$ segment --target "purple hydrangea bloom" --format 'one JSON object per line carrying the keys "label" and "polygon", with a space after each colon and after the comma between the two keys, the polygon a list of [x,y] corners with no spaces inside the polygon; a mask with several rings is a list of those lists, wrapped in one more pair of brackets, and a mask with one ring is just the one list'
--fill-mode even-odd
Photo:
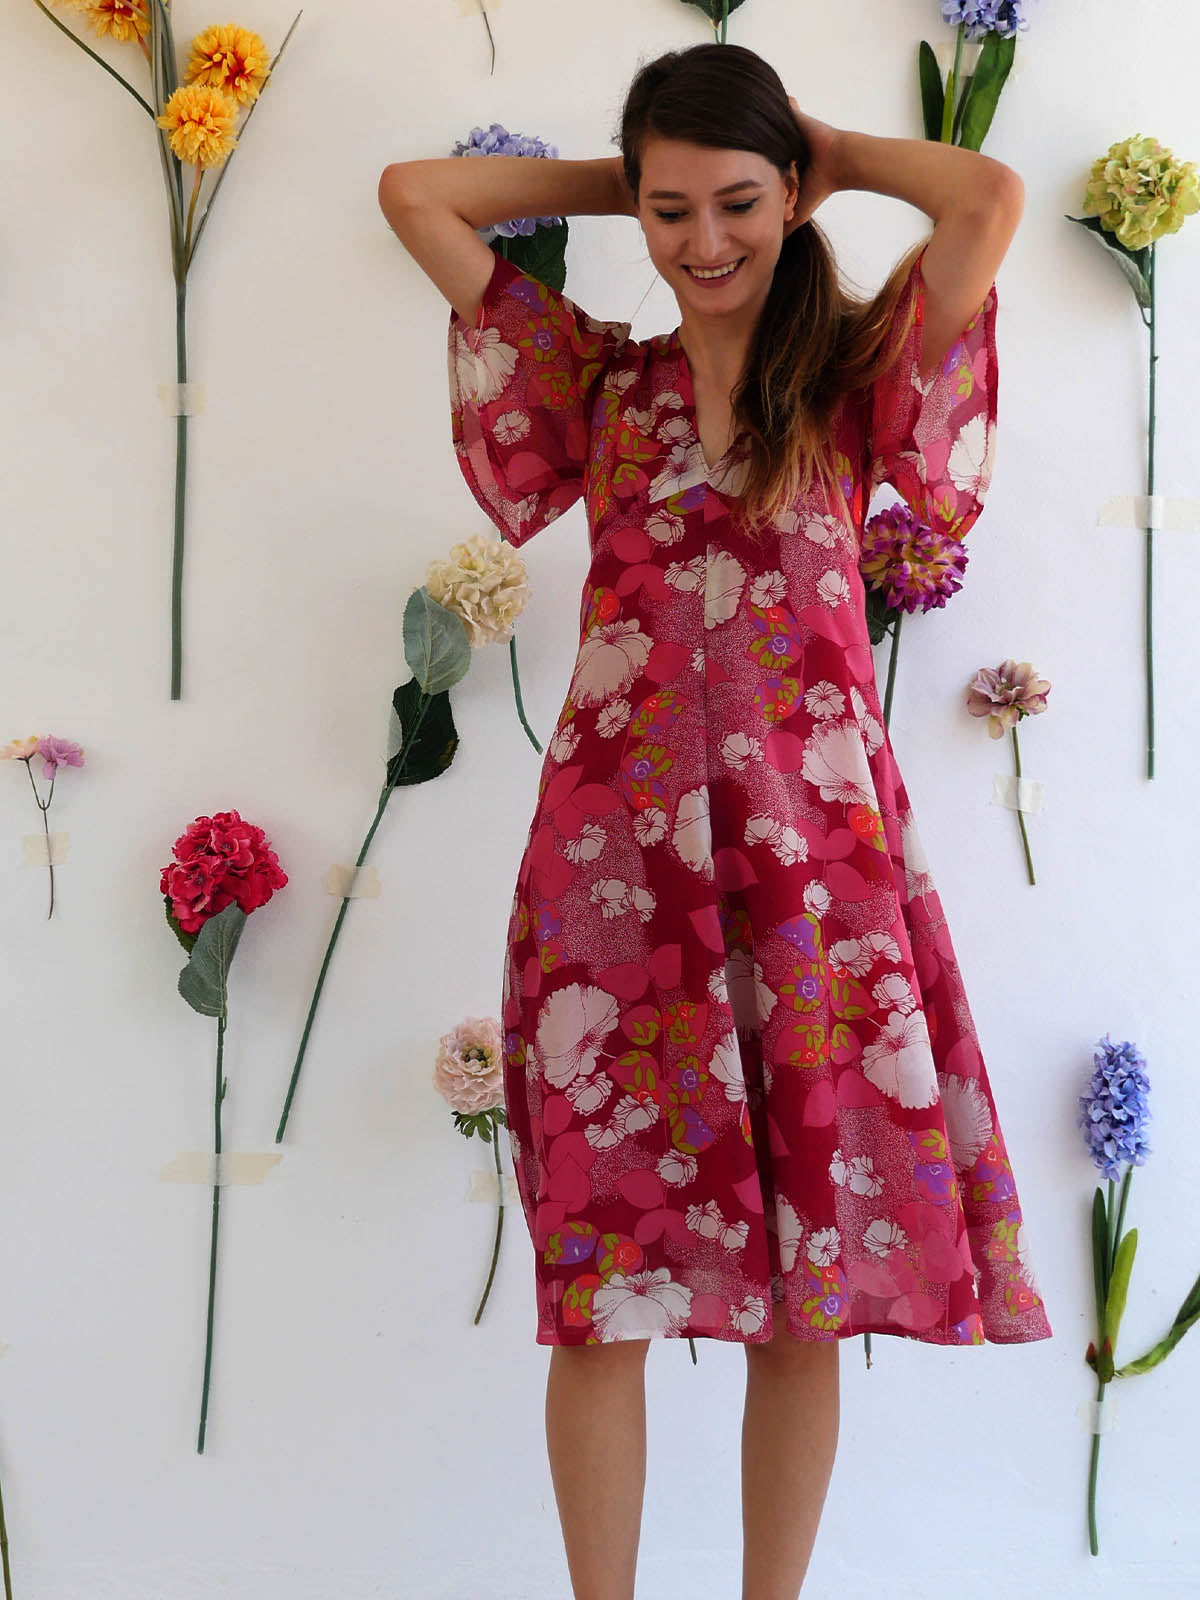
{"label": "purple hydrangea bloom", "polygon": [[1094,1050],[1094,1068],[1087,1093],[1079,1097],[1078,1125],[1082,1128],[1091,1158],[1106,1178],[1114,1180],[1120,1176],[1119,1166],[1122,1161],[1142,1166],[1150,1149],[1144,1127],[1150,1119],[1148,1104],[1149,1081],[1145,1069],[1145,1059],[1131,1042],[1114,1044],[1107,1033]]}
{"label": "purple hydrangea bloom", "polygon": [[943,19],[952,26],[965,25],[968,39],[979,40],[989,33],[995,33],[1005,38],[1012,37],[1020,30],[1027,29],[1029,24],[1023,10],[1025,0],[940,0]]}
{"label": "purple hydrangea bloom", "polygon": [[[456,142],[451,154],[455,156],[486,156],[495,155],[558,158],[558,148],[531,135],[511,134],[498,123],[492,123],[486,131],[478,126],[472,129],[467,142]],[[495,224],[488,230],[481,230],[489,236],[498,234],[508,237],[532,235],[538,226],[555,226],[563,220],[556,216],[512,219]]]}

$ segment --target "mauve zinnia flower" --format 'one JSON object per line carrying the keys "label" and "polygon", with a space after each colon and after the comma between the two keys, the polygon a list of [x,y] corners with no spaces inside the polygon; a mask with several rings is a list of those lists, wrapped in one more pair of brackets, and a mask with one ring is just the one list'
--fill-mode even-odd
{"label": "mauve zinnia flower", "polygon": [[257,33],[233,24],[211,26],[195,36],[191,44],[191,56],[185,76],[187,81],[224,90],[245,106],[256,99],[269,73],[269,55],[265,43]]}
{"label": "mauve zinnia flower", "polygon": [[235,101],[219,89],[200,84],[180,86],[167,100],[163,112],[156,120],[158,126],[168,130],[171,148],[180,161],[202,167],[218,165],[225,161],[236,145],[235,131],[237,112]]}
{"label": "mauve zinnia flower", "polygon": [[53,779],[58,765],[82,766],[84,762],[83,750],[77,743],[52,736],[44,736],[38,740],[37,751],[43,762],[43,777]]}
{"label": "mauve zinnia flower", "polygon": [[910,612],[944,606],[947,599],[962,587],[961,576],[968,559],[962,543],[930,528],[902,503],[880,512],[866,522],[859,566],[861,574],[870,587],[883,591],[889,606]]}
{"label": "mauve zinnia flower", "polygon": [[475,1115],[503,1104],[503,1039],[498,1021],[489,1017],[468,1017],[440,1039],[433,1075],[433,1083],[453,1109],[465,1115]]}
{"label": "mauve zinnia flower", "polygon": [[1130,1041],[1115,1045],[1107,1033],[1096,1047],[1093,1059],[1094,1068],[1087,1093],[1079,1097],[1078,1125],[1083,1129],[1090,1156],[1107,1179],[1119,1178],[1119,1164],[1143,1165],[1150,1149],[1145,1132],[1145,1124],[1150,1118],[1147,1098],[1150,1086],[1145,1069],[1145,1058]]}
{"label": "mauve zinnia flower", "polygon": [[968,687],[967,708],[971,715],[988,718],[989,737],[1000,738],[1024,716],[1040,713],[1046,709],[1046,697],[1051,687],[1049,681],[1038,676],[1029,662],[1018,663],[1007,658],[997,669],[980,669]]}

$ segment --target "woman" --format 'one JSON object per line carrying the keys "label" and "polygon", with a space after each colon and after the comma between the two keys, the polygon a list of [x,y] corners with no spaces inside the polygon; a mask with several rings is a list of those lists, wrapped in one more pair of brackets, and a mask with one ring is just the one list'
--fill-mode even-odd
{"label": "woman", "polygon": [[[1015,1186],[950,941],[879,710],[856,542],[874,485],[887,478],[927,522],[960,539],[975,520],[990,476],[995,416],[995,273],[1022,214],[1023,186],[1011,168],[963,148],[835,130],[802,113],[766,62],[741,46],[705,45],[649,62],[629,88],[618,160],[454,159],[401,163],[383,171],[379,201],[395,233],[448,299],[452,437],[475,500],[515,545],[585,497],[591,549],[575,671],[547,755],[512,906],[502,999],[509,1136],[538,1275],[538,1342],[553,1345],[546,1399],[550,1460],[575,1596],[611,1600],[632,1597],[645,1473],[644,1359],[654,1336],[741,1341],[748,1365],[742,1448],[745,1600],[793,1600],[804,1579],[832,1465],[838,1428],[838,1340],[867,1330],[953,1345],[1045,1339],[1051,1330],[1033,1280]],[[476,231],[508,217],[584,214],[634,215],[682,313],[675,331],[634,342],[628,323],[599,321],[490,250]],[[814,210],[838,188],[876,189],[921,207],[936,225],[867,305],[845,296]]]}

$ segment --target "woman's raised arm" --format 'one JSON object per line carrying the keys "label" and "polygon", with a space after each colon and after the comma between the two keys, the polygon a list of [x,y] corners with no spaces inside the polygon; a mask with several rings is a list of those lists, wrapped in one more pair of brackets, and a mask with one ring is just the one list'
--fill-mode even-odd
{"label": "woman's raised arm", "polygon": [[427,158],[390,164],[382,172],[378,192],[379,204],[389,224],[409,252],[463,319],[474,324],[493,268],[494,253],[476,231],[513,218],[559,215],[635,215],[619,157],[576,160],[511,156]]}

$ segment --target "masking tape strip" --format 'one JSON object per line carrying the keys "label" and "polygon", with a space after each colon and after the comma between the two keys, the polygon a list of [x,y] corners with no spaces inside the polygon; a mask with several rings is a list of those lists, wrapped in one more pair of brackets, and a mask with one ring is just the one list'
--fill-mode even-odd
{"label": "masking tape strip", "polygon": [[1164,529],[1172,531],[1200,531],[1200,500],[1183,497],[1168,497],[1156,494],[1136,496],[1121,495],[1110,497],[1101,508],[1097,518],[1098,524],[1138,529]]}
{"label": "masking tape strip", "polygon": [[[466,1198],[472,1202],[486,1202],[497,1203],[499,1188],[497,1173],[493,1170],[476,1169],[469,1174],[470,1179]],[[519,1193],[514,1174],[503,1173],[503,1199],[509,1203],[519,1203]]]}
{"label": "masking tape strip", "polygon": [[458,0],[458,7],[460,16],[479,16],[481,12],[492,13],[498,8],[500,0]]}
{"label": "masking tape strip", "polygon": [[202,382],[187,382],[183,383],[160,383],[157,387],[157,393],[168,415],[194,415],[204,412],[206,405],[206,385]]}
{"label": "masking tape strip", "polygon": [[1087,1431],[1094,1434],[1105,1433],[1113,1429],[1117,1415],[1116,1398],[1109,1392],[1100,1399],[1080,1402],[1076,1409],[1076,1413],[1084,1423]]}
{"label": "masking tape strip", "polygon": [[356,870],[353,865],[334,864],[326,872],[322,881],[326,892],[340,898],[380,898],[381,886],[377,867],[367,866]]}
{"label": "masking tape strip", "polygon": [[56,832],[49,835],[49,847],[45,833],[22,835],[23,865],[33,867],[62,864],[68,858],[70,834],[64,832]]}
{"label": "masking tape strip", "polygon": [[282,1152],[224,1152],[219,1156],[212,1152],[191,1151],[180,1153],[160,1170],[159,1177],[162,1182],[199,1183],[207,1186],[250,1185],[261,1184],[268,1172],[282,1160]]}
{"label": "masking tape strip", "polygon": [[1026,813],[1035,813],[1041,809],[1043,798],[1043,781],[1025,777],[1017,778],[1015,774],[993,774],[993,793],[991,803],[1001,805],[1009,809]]}

